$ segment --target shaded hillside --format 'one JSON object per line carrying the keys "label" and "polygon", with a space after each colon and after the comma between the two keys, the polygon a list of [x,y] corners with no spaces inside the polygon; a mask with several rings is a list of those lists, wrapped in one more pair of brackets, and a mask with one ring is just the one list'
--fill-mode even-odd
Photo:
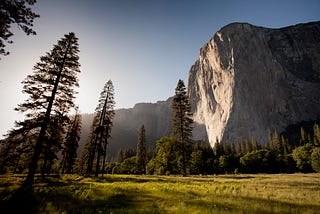
{"label": "shaded hillside", "polygon": [[[109,151],[113,157],[115,156],[121,148],[127,148],[125,147],[135,148],[137,143],[138,135],[138,131],[143,124],[146,130],[147,145],[154,148],[157,140],[164,136],[170,136],[171,130],[171,125],[172,111],[171,107],[172,101],[172,97],[167,100],[165,101],[159,101],[156,103],[138,103],[133,108],[123,109],[119,109],[115,111],[115,115],[113,123],[114,125],[112,129],[111,138],[109,146]],[[81,138],[78,153],[80,154],[88,137],[93,118],[93,114],[84,114],[83,117]],[[204,126],[194,124],[194,128],[193,139],[198,140],[207,140]]]}
{"label": "shaded hillside", "polygon": [[[116,155],[121,148],[127,148],[125,147],[135,148],[137,143],[138,133],[139,128],[144,124],[146,129],[146,134],[147,140],[146,144],[150,146],[155,146],[156,141],[163,136],[169,136],[171,129],[171,116],[172,112],[171,107],[171,98],[166,101],[160,101],[156,103],[142,103],[136,104],[133,108],[125,109],[119,109],[115,111],[115,114],[111,136],[109,147],[109,151],[112,156]],[[93,118],[93,114],[84,114],[83,117],[83,121],[81,138],[79,148],[79,152],[80,154],[87,140],[92,122]]]}

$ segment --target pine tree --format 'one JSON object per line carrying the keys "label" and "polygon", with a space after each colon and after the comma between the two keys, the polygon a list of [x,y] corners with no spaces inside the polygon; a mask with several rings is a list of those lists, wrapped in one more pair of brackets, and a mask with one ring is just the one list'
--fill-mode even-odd
{"label": "pine tree", "polygon": [[37,169],[39,159],[41,155],[45,156],[44,149],[50,148],[50,128],[51,118],[56,118],[62,126],[66,122],[67,114],[72,107],[74,107],[73,99],[76,92],[74,88],[78,86],[78,81],[77,74],[80,72],[79,67],[80,67],[78,54],[79,50],[78,45],[78,40],[74,33],[69,33],[62,38],[53,48],[53,49],[44,56],[40,58],[40,62],[35,65],[33,69],[33,74],[27,76],[27,77],[23,82],[23,93],[29,94],[29,98],[23,103],[18,105],[16,110],[25,114],[25,120],[20,122],[16,122],[16,129],[11,133],[21,133],[26,132],[37,133],[38,137],[34,145],[30,145],[33,149],[33,154],[31,160],[27,177],[25,183],[27,185],[32,185],[34,180],[34,175]]}
{"label": "pine tree", "polygon": [[65,139],[63,151],[62,153],[63,157],[61,163],[61,172],[69,174],[72,173],[73,166],[75,165],[75,161],[77,157],[77,155],[78,143],[80,139],[81,129],[81,116],[78,112],[78,108],[76,108],[76,113],[70,125]]}
{"label": "pine tree", "polygon": [[260,147],[258,143],[255,139],[252,138],[251,142],[252,144],[252,150],[255,151],[259,149],[260,149]]}
{"label": "pine tree", "polygon": [[175,90],[175,94],[172,105],[173,110],[172,129],[172,136],[174,136],[178,142],[179,147],[178,151],[178,155],[179,159],[178,159],[182,175],[185,176],[187,175],[187,171],[189,167],[190,158],[191,152],[191,147],[192,125],[193,121],[192,120],[191,107],[189,103],[189,100],[186,94],[186,88],[183,81],[179,79],[177,86]]}
{"label": "pine tree", "polygon": [[122,149],[118,152],[117,159],[118,163],[120,163],[124,161],[124,150]]}
{"label": "pine tree", "polygon": [[137,171],[138,174],[142,174],[145,173],[147,160],[146,147],[145,142],[146,144],[146,133],[144,125],[142,125],[139,132],[138,136],[137,151],[136,159]]}
{"label": "pine tree", "polygon": [[93,170],[93,165],[96,151],[95,138],[96,129],[98,122],[99,117],[98,119],[97,113],[95,113],[88,138],[83,151],[81,155],[81,157],[80,161],[83,171],[82,173],[86,175],[90,176]]}
{"label": "pine tree", "polygon": [[283,136],[281,136],[281,142],[282,148],[283,150],[281,154],[285,155],[286,156],[288,154],[289,148],[288,140]]}
{"label": "pine tree", "polygon": [[[87,141],[80,156],[79,160],[77,164],[77,172],[81,175],[88,175],[88,169],[89,155],[90,147],[91,143],[90,142],[92,141]],[[88,138],[89,139],[91,139],[90,134]],[[92,133],[91,131],[90,133]]]}
{"label": "pine tree", "polygon": [[306,145],[308,142],[308,135],[302,126],[300,129],[300,146]]}
{"label": "pine tree", "polygon": [[283,149],[281,139],[278,133],[277,132],[276,130],[274,133],[269,133],[269,140],[268,147],[272,153],[278,155],[278,154],[282,154],[283,153]]}
{"label": "pine tree", "polygon": [[4,56],[9,54],[9,52],[5,50],[5,43],[13,43],[9,38],[14,35],[10,30],[11,24],[15,23],[28,35],[34,35],[37,33],[30,27],[33,27],[33,22],[35,18],[39,17],[39,15],[34,13],[29,6],[34,4],[37,0],[1,0],[0,3],[0,55],[4,55]]}
{"label": "pine tree", "polygon": [[101,156],[103,157],[102,168],[102,177],[104,173],[105,164],[106,160],[106,153],[108,142],[108,138],[110,137],[111,129],[113,125],[113,118],[115,113],[114,110],[115,103],[114,98],[114,89],[113,84],[110,79],[105,85],[100,95],[99,103],[95,111],[95,116],[92,127],[92,131],[90,135],[89,145],[86,147],[90,150],[88,151],[87,174],[89,175],[92,173],[93,165],[96,155],[96,167],[95,176],[99,176],[98,175],[100,168],[100,160]]}
{"label": "pine tree", "polygon": [[318,146],[319,148],[320,144],[320,128],[318,124],[316,124],[313,126],[314,136],[313,145]]}

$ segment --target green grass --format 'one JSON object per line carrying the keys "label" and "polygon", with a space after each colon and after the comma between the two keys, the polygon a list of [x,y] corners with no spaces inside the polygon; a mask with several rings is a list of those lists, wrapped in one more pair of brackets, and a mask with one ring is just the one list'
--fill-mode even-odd
{"label": "green grass", "polygon": [[23,189],[19,188],[23,180],[24,176],[8,175],[0,176],[0,210],[2,214],[5,209],[9,213],[127,213],[202,213],[320,213],[320,174],[288,174],[266,175],[229,175],[202,177],[146,176],[124,175],[108,175],[103,179],[86,178],[80,181],[75,181],[76,175],[66,175],[59,178],[50,178],[45,181],[37,179],[33,189]]}

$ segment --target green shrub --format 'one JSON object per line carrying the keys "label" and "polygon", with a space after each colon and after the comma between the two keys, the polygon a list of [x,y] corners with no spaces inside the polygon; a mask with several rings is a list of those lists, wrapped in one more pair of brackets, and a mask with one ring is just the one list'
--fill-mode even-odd
{"label": "green shrub", "polygon": [[311,165],[314,171],[315,170],[316,172],[320,172],[320,147],[317,147],[312,150],[311,159]]}
{"label": "green shrub", "polygon": [[312,149],[313,149],[311,144],[306,144],[306,145],[298,147],[293,150],[292,155],[293,158],[296,162],[296,166],[303,172],[310,172],[312,171],[311,162],[311,157]]}

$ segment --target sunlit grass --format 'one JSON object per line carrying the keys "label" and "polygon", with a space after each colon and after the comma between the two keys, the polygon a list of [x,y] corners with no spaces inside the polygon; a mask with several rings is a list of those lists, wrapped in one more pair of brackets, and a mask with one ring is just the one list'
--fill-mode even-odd
{"label": "sunlit grass", "polygon": [[65,175],[60,178],[50,178],[46,181],[36,180],[33,191],[25,193],[31,198],[30,203],[18,205],[25,196],[18,198],[16,193],[23,179],[21,176],[7,175],[0,177],[0,191],[1,209],[29,209],[41,213],[320,213],[320,174],[278,174],[276,175],[229,175],[204,177],[196,176],[192,177],[158,176],[114,175],[107,175],[104,179],[86,178],[80,181],[75,181],[76,175]]}

